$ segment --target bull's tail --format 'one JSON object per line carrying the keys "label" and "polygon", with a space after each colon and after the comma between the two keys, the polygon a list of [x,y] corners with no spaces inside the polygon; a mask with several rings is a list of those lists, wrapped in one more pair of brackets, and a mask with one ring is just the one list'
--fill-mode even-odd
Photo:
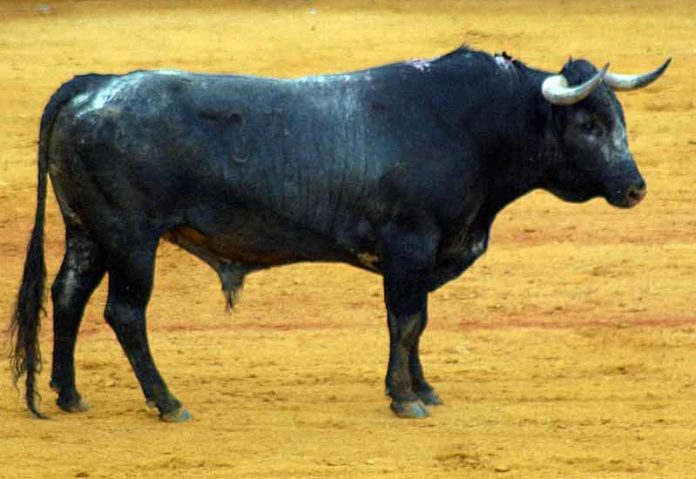
{"label": "bull's tail", "polygon": [[29,410],[37,417],[44,417],[38,410],[36,406],[37,391],[35,385],[35,377],[41,368],[41,356],[39,347],[38,336],[40,328],[40,316],[43,312],[43,307],[46,273],[43,248],[47,173],[46,143],[48,138],[44,138],[43,127],[41,129],[41,138],[39,142],[37,204],[33,229],[29,243],[25,262],[23,275],[10,326],[10,335],[14,342],[10,357],[12,372],[16,383],[22,375],[26,373],[26,403]]}
{"label": "bull's tail", "polygon": [[46,272],[43,247],[48,165],[48,145],[53,124],[62,106],[79,92],[85,88],[90,76],[76,78],[62,86],[51,98],[44,111],[41,121],[38,154],[38,172],[37,205],[35,215],[34,226],[28,246],[23,274],[9,329],[12,345],[10,356],[11,368],[16,385],[22,375],[26,375],[26,385],[25,398],[28,409],[37,417],[42,418],[46,417],[37,409],[36,401],[39,396],[36,387],[36,375],[41,369],[41,356],[39,344],[40,318],[44,311],[43,307],[45,292]]}

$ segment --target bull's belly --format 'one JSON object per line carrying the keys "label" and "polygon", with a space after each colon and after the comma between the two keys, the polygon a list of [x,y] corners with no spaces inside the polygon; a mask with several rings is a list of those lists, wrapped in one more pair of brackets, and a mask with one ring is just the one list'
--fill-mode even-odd
{"label": "bull's belly", "polygon": [[208,231],[204,228],[188,225],[179,226],[165,233],[164,239],[176,244],[211,264],[218,263],[230,263],[243,265],[251,269],[261,269],[274,266],[306,261],[343,262],[363,267],[359,257],[349,245],[341,244],[337,240],[298,226],[252,223],[248,221],[238,227],[231,225],[220,231]]}

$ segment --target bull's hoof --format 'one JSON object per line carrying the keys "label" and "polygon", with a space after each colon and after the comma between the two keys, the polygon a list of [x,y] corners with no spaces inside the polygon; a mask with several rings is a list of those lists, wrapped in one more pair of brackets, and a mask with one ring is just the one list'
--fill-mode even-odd
{"label": "bull's hoof", "polygon": [[417,419],[424,418],[429,416],[429,412],[426,406],[420,400],[412,401],[397,401],[393,400],[390,407],[392,411],[397,417],[404,418],[410,418]]}
{"label": "bull's hoof", "polygon": [[91,406],[85,401],[81,398],[77,398],[76,400],[66,401],[57,400],[56,403],[60,409],[66,412],[73,413],[86,412],[90,410]]}
{"label": "bull's hoof", "polygon": [[186,422],[192,419],[192,415],[190,413],[185,407],[182,406],[171,412],[165,413],[160,413],[160,420],[166,422],[175,423],[179,423]]}
{"label": "bull's hoof", "polygon": [[427,406],[438,406],[443,405],[443,401],[441,399],[435,391],[431,389],[425,390],[417,392],[416,393],[421,402]]}

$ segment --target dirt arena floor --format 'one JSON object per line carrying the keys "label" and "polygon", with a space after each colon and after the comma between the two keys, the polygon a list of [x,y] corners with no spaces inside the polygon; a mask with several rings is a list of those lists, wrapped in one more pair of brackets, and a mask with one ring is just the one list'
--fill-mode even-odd
{"label": "dirt arena floor", "polygon": [[[440,55],[463,43],[492,52],[507,51],[529,64],[556,71],[571,54],[625,72],[647,71],[671,55],[675,61],[663,80],[643,91],[622,95],[633,152],[649,185],[648,198],[636,209],[621,212],[600,199],[584,205],[566,205],[545,193],[533,193],[503,212],[495,225],[489,253],[465,275],[432,296],[430,326],[424,338],[424,365],[446,403],[424,421],[398,420],[391,415],[383,391],[388,345],[379,277],[341,265],[298,265],[251,275],[237,312],[227,316],[216,275],[192,257],[165,243],[159,253],[155,292],[149,311],[149,329],[157,363],[173,390],[195,416],[191,423],[163,424],[145,404],[136,380],[102,314],[106,291],[102,284],[86,312],[77,351],[78,385],[93,410],[80,416],[60,413],[48,388],[48,366],[40,378],[44,410],[53,420],[31,419],[11,382],[7,361],[0,363],[0,477],[181,478],[345,477],[696,478],[696,135],[696,8],[692,1],[391,1],[237,1],[79,1],[69,2],[0,1],[0,318],[8,323],[35,209],[36,145],[39,115],[50,94],[73,74],[152,68],[290,76],[358,69],[387,62]],[[56,274],[63,251],[63,228],[53,197],[48,204],[47,253],[49,280]],[[45,359],[51,356],[51,305],[41,337]]]}

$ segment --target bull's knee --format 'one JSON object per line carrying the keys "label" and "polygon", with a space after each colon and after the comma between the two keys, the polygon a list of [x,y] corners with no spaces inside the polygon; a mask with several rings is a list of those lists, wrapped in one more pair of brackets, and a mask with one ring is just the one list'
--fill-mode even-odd
{"label": "bull's knee", "polygon": [[391,336],[391,340],[397,343],[406,350],[410,351],[418,340],[421,334],[423,317],[421,313],[415,313],[402,316],[389,315],[388,318]]}

